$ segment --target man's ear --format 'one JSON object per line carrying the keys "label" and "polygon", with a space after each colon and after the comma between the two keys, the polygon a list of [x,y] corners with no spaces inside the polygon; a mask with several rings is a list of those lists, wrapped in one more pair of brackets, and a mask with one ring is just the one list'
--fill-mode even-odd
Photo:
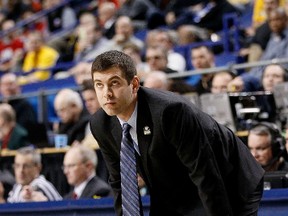
{"label": "man's ear", "polygon": [[133,90],[133,93],[137,93],[140,85],[140,81],[138,77],[136,76],[134,76],[131,82]]}

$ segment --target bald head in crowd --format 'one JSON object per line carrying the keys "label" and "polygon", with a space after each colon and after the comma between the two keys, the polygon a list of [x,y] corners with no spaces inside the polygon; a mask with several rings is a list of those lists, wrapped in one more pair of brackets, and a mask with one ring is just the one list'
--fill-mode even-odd
{"label": "bald head in crowd", "polygon": [[167,76],[165,72],[161,71],[152,71],[154,72],[150,72],[145,79],[143,85],[144,87],[158,89],[164,90],[168,90],[169,88],[169,81]]}
{"label": "bald head in crowd", "polygon": [[57,113],[57,114],[63,123],[66,123],[73,122],[77,121],[83,109],[83,103],[81,97],[79,93],[70,89],[61,89],[57,94],[54,101],[54,106]]}

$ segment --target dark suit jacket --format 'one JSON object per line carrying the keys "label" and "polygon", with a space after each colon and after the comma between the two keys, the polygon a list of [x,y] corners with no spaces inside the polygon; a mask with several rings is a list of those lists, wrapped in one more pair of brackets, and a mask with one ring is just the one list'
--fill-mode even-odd
{"label": "dark suit jacket", "polygon": [[[96,176],[94,176],[88,183],[84,189],[79,199],[98,198],[110,196],[112,195],[112,191],[110,186],[104,181],[98,177]],[[73,190],[68,193],[68,194],[63,197],[66,199],[72,199],[73,197]]]}
{"label": "dark suit jacket", "polygon": [[68,145],[70,145],[76,140],[80,142],[84,139],[86,126],[89,121],[90,116],[86,110],[85,108],[81,113],[81,114],[77,122],[65,123],[60,122],[59,129],[59,134],[67,134],[68,136]]}
{"label": "dark suit jacket", "polygon": [[28,135],[26,130],[21,126],[17,124],[16,125],[13,129],[8,142],[8,149],[12,150],[16,150],[29,144],[28,139]]}
{"label": "dark suit jacket", "polygon": [[[245,145],[229,129],[220,125],[209,116],[202,112],[181,96],[168,92],[163,92],[140,87],[138,94],[138,105],[137,128],[138,143],[141,155],[138,162],[140,171],[150,191],[151,204],[150,209],[150,215],[204,215],[203,206],[207,215],[231,215],[236,212],[242,201],[255,190],[265,172],[255,160]],[[97,139],[107,165],[110,175],[109,180],[115,195],[115,205],[118,215],[121,215],[120,155],[121,133],[121,126],[116,116],[109,116],[101,109],[91,118],[91,126],[93,135]],[[202,214],[197,213],[197,208],[202,209]],[[147,127],[149,127],[151,134],[147,133]]]}

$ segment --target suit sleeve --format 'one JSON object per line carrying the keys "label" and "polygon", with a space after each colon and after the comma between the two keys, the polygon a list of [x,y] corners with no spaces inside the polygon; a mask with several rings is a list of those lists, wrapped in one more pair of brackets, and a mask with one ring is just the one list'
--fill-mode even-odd
{"label": "suit sleeve", "polygon": [[190,180],[196,185],[200,197],[206,212],[209,215],[231,215],[232,209],[229,201],[229,197],[224,182],[223,177],[233,169],[228,157],[232,154],[235,143],[224,135],[222,140],[218,138],[217,131],[218,124],[209,116],[197,109],[187,105],[188,104],[174,104],[167,107],[163,113],[162,120],[162,124],[163,132],[168,139],[175,148],[178,156],[181,161],[188,169]]}
{"label": "suit sleeve", "polygon": [[[121,191],[120,168],[120,142],[117,146],[117,142],[110,132],[111,132],[111,128],[109,127],[109,123],[103,119],[104,114],[103,114],[104,110],[103,112],[97,114],[98,119],[92,117],[90,121],[91,131],[94,137],[97,141],[99,145],[109,173],[109,183],[113,191],[114,199],[114,205],[117,215],[122,215],[121,208]],[[119,139],[121,139],[121,131],[119,132],[120,136]],[[118,129],[121,130],[121,128]]]}

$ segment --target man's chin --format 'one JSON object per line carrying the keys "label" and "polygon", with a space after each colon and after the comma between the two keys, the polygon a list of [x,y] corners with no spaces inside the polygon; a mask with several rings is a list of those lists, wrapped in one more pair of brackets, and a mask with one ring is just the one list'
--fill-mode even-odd
{"label": "man's chin", "polygon": [[114,111],[112,110],[105,110],[104,108],[105,113],[110,116],[114,116],[118,114]]}

